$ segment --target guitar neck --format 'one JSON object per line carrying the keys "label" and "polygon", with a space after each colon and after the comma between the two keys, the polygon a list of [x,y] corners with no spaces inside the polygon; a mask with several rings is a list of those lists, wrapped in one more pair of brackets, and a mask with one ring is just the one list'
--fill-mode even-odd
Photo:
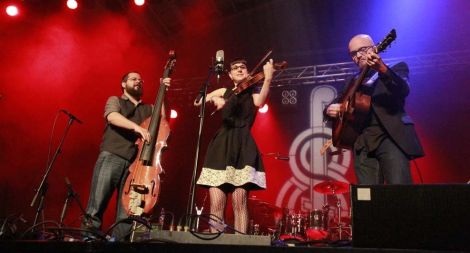
{"label": "guitar neck", "polygon": [[363,82],[370,68],[369,66],[366,66],[361,72],[359,75],[360,76],[356,79],[354,79],[350,82],[353,82],[347,89],[342,101],[345,102],[343,101],[349,100],[359,88],[360,86]]}

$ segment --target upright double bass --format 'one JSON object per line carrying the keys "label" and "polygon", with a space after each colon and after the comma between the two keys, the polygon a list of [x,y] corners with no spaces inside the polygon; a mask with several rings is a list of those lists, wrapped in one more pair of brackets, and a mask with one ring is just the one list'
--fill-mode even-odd
{"label": "upright double bass", "polygon": [[[140,139],[135,143],[138,145],[138,153],[136,158],[129,168],[129,173],[124,186],[122,197],[122,204],[128,215],[132,215],[139,216],[145,214],[150,214],[158,199],[160,191],[160,175],[163,169],[160,163],[160,158],[162,151],[166,146],[166,141],[170,132],[169,124],[167,120],[161,117],[165,92],[167,88],[165,85],[161,84],[158,92],[151,117],[147,118],[141,125],[143,128],[147,128],[150,134],[150,141],[144,141]],[[164,67],[163,78],[169,77],[176,63],[176,56],[173,50],[169,52],[169,58]]]}

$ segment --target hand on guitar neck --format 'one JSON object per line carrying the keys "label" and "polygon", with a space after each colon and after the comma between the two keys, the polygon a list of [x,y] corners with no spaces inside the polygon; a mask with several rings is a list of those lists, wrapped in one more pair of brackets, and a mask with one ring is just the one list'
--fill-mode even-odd
{"label": "hand on guitar neck", "polygon": [[366,63],[370,68],[375,70],[378,72],[383,74],[384,73],[387,71],[387,67],[380,56],[374,51],[376,50],[372,50],[365,55],[365,59]]}

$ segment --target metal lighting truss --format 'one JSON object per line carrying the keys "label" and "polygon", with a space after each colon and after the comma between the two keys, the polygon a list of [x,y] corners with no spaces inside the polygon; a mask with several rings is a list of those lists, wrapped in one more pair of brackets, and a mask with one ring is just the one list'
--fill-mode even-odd
{"label": "metal lighting truss", "polygon": [[[273,77],[272,87],[280,87],[290,85],[300,85],[319,84],[337,82],[343,82],[349,76],[357,71],[356,65],[352,62],[341,62],[339,63],[327,64],[289,68],[276,72],[274,79]],[[389,65],[393,65],[399,62],[405,62],[409,65],[411,75],[416,75],[431,72],[440,72],[461,71],[469,68],[470,62],[470,51],[460,51],[458,52],[450,52],[446,53],[422,55],[384,59],[384,62]]]}
{"label": "metal lighting truss", "polygon": [[[336,63],[286,68],[282,70],[276,71],[272,82],[271,87],[277,87],[303,85],[315,85],[327,83],[343,82],[349,76],[357,71],[357,66],[352,62],[340,62]],[[410,75],[415,75],[433,72],[451,72],[468,70],[470,65],[470,50],[458,51],[435,54],[419,55],[384,59],[385,63],[389,65],[393,65],[399,62],[403,61],[407,63],[410,69]],[[177,92],[181,95],[183,93],[191,96],[199,92],[193,88],[200,86],[205,78],[189,78],[176,80],[172,82],[173,91]]]}

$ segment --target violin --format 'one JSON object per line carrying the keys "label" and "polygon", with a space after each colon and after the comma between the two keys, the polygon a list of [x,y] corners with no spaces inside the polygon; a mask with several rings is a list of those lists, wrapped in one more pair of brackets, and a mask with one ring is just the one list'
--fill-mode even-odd
{"label": "violin", "polygon": [[[145,214],[150,214],[153,208],[157,202],[160,191],[160,175],[163,171],[160,161],[161,154],[163,150],[167,145],[166,141],[170,132],[169,124],[167,120],[161,117],[164,97],[167,87],[161,83],[151,117],[147,118],[141,125],[143,128],[147,128],[150,134],[150,141],[137,140],[138,150],[137,159],[129,166],[129,175],[126,180],[123,190],[122,199],[122,204],[128,215],[139,216]],[[169,58],[164,68],[163,78],[169,77],[173,69],[176,62],[176,57],[175,53],[172,49],[169,53]]]}
{"label": "violin", "polygon": [[[257,83],[263,79],[264,79],[264,72],[262,71],[254,75],[250,75],[239,83],[237,86],[232,89],[233,93],[231,94],[230,94],[229,98],[234,95],[238,95],[239,94],[248,88]],[[287,66],[287,61],[283,61],[279,63],[274,63],[274,66],[273,66],[275,70],[285,69]],[[211,114],[211,116],[215,114],[219,110],[214,110]]]}
{"label": "violin", "polygon": [[[262,71],[254,75],[250,76],[249,76],[240,82],[236,87],[231,90],[233,90],[235,95],[237,95],[251,86],[257,83],[263,79],[264,79],[264,72]],[[279,63],[274,63],[274,66],[273,66],[275,70],[285,69],[287,66],[287,61],[283,61]]]}

